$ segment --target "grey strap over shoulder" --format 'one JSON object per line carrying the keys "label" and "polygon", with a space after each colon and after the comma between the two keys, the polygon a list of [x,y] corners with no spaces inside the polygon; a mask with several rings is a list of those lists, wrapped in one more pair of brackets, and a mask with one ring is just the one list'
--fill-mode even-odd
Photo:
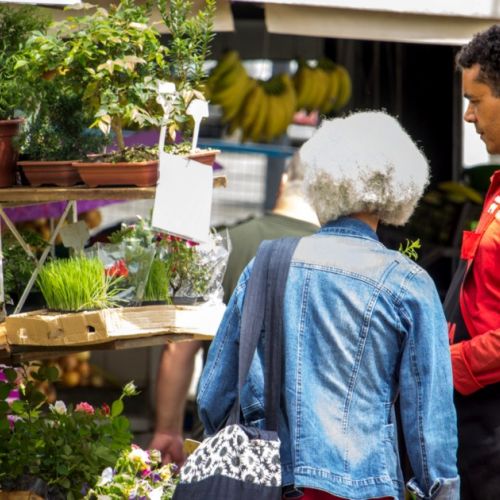
{"label": "grey strap over shoulder", "polygon": [[277,430],[279,402],[281,389],[283,330],[283,304],[286,285],[291,259],[300,238],[284,238],[282,239],[262,242],[257,252],[245,294],[240,331],[238,387],[237,399],[231,411],[227,424],[240,423],[240,394],[247,377],[261,334],[264,333],[265,359],[265,417],[267,430]]}

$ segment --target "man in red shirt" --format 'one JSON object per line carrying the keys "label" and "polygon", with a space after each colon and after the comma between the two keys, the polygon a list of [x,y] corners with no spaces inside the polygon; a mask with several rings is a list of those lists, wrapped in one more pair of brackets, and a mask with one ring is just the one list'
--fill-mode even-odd
{"label": "man in red shirt", "polygon": [[[445,308],[450,324],[451,351],[458,422],[459,442],[458,461],[461,478],[461,500],[496,500],[500,498],[500,169],[493,174],[478,226],[474,232],[464,231],[461,254],[462,262],[453,280],[445,302]],[[465,121],[473,124],[490,154],[500,154],[500,25],[495,25],[476,35],[458,54],[457,63],[463,74],[463,92],[469,103],[464,116]]]}

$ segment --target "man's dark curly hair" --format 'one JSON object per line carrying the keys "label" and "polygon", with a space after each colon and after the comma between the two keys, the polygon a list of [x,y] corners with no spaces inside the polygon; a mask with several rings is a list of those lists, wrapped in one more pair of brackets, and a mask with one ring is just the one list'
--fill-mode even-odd
{"label": "man's dark curly hair", "polygon": [[491,88],[493,96],[500,97],[500,24],[496,24],[486,30],[475,35],[471,41],[461,49],[457,55],[456,62],[460,69],[469,68],[476,64],[480,64],[480,71],[477,79]]}

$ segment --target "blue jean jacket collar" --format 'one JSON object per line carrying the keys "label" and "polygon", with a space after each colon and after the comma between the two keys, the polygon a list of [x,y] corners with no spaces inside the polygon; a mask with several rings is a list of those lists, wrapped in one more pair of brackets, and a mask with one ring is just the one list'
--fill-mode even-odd
{"label": "blue jean jacket collar", "polygon": [[337,219],[327,222],[320,230],[318,234],[342,234],[362,237],[379,241],[379,239],[375,231],[366,223],[356,218],[344,216]]}

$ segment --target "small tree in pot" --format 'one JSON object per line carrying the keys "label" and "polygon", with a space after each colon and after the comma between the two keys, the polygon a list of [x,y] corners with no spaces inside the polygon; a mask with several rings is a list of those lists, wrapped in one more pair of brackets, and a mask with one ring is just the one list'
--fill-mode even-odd
{"label": "small tree in pot", "polygon": [[18,133],[20,124],[22,120],[16,116],[19,112],[21,107],[26,110],[34,106],[36,90],[24,80],[17,78],[15,67],[16,56],[21,50],[33,30],[43,30],[48,24],[48,19],[41,15],[34,7],[26,6],[17,8],[5,5],[0,5],[0,138],[0,187],[8,187],[15,183],[15,165],[17,154],[11,139]]}
{"label": "small tree in pot", "polygon": [[[159,7],[172,35],[166,45],[162,45],[159,31],[151,25],[149,6],[138,5],[132,0],[121,0],[117,5],[111,5],[108,10],[93,6],[93,13],[77,17],[70,17],[54,26],[57,30],[54,35],[39,34],[31,39],[23,57],[17,63],[17,70],[24,68],[32,75],[42,75],[48,79],[63,79],[76,90],[81,89],[84,104],[95,119],[89,126],[97,127],[107,134],[113,132],[120,152],[125,151],[124,128],[133,127],[141,128],[160,125],[163,111],[156,99],[158,81],[172,80],[176,82],[181,98],[176,100],[169,129],[172,135],[177,130],[185,130],[188,119],[184,111],[193,97],[203,97],[197,91],[201,83],[203,62],[208,52],[208,45],[212,38],[212,22],[215,11],[215,0],[206,0],[206,8],[193,17],[188,17],[193,2],[160,0]],[[88,3],[82,8],[89,8]]]}

